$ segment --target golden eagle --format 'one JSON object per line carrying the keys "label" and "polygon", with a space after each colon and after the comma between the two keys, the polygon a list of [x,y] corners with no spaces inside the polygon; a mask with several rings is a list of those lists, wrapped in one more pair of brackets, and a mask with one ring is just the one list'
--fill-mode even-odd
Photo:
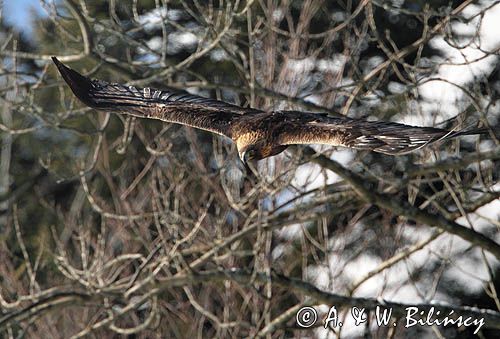
{"label": "golden eagle", "polygon": [[324,144],[378,152],[391,155],[397,155],[410,152],[434,142],[463,135],[484,133],[483,128],[464,131],[449,131],[437,128],[412,126],[391,122],[358,120],[345,117],[331,117],[324,114],[295,111],[274,111],[268,112],[256,109],[239,107],[225,102],[171,90],[157,90],[149,88],[140,89],[135,87],[89,79],[61,63],[56,57],[52,58],[62,76],[77,98],[85,104],[95,109],[181,124],[223,135],[232,139],[236,144],[240,159],[245,163],[250,160],[260,160],[280,153],[292,144]]}

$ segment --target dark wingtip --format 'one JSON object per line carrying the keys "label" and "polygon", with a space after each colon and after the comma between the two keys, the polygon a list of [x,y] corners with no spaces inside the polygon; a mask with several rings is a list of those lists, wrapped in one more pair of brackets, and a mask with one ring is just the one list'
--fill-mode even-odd
{"label": "dark wingtip", "polygon": [[453,132],[446,136],[447,140],[449,138],[453,138],[458,136],[467,135],[478,135],[489,134],[489,129],[487,128],[467,128],[465,129]]}
{"label": "dark wingtip", "polygon": [[94,103],[90,96],[90,92],[92,88],[92,81],[88,78],[73,70],[65,65],[61,62],[53,55],[52,60],[56,66],[59,72],[77,98],[85,104],[89,106],[94,106]]}
{"label": "dark wingtip", "polygon": [[466,131],[462,134],[467,135],[486,134],[489,134],[489,129],[487,128],[475,128],[468,131]]}

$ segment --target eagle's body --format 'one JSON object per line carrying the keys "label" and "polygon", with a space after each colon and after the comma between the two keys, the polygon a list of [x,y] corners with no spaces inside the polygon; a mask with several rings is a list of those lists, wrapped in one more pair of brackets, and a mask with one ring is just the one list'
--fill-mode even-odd
{"label": "eagle's body", "polygon": [[392,155],[407,153],[438,140],[452,138],[460,135],[484,133],[484,129],[454,132],[430,127],[418,127],[389,122],[373,122],[355,119],[331,117],[325,114],[294,111],[276,111],[270,112],[249,108],[244,108],[221,101],[169,90],[139,89],[132,86],[113,84],[98,80],[92,80],[65,66],[54,57],[53,61],[75,95],[85,104],[96,109],[185,125],[205,130],[231,138],[236,144],[240,157],[244,162],[251,159],[259,160],[280,153],[293,144],[326,144],[374,151]]}

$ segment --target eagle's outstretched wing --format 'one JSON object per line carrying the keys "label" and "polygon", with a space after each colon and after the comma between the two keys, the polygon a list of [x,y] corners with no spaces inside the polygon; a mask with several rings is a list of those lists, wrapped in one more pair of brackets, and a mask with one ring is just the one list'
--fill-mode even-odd
{"label": "eagle's outstretched wing", "polygon": [[181,124],[209,131],[215,133],[231,137],[231,124],[240,114],[262,112],[249,108],[244,108],[221,101],[201,97],[173,90],[157,90],[149,88],[140,89],[135,87],[106,82],[99,80],[92,80],[71,69],[60,62],[57,58],[53,57],[52,59],[64,79],[78,99],[88,106],[100,110],[154,119]]}
{"label": "eagle's outstretched wing", "polygon": [[330,117],[318,114],[290,111],[283,113],[283,119],[279,129],[275,132],[279,143],[283,145],[300,144],[322,144],[335,145],[378,152],[391,155],[405,154],[425,146],[436,141],[452,138],[461,135],[486,133],[486,129],[475,129],[464,131],[450,131],[429,127],[419,127],[390,122],[357,120],[357,119]]}

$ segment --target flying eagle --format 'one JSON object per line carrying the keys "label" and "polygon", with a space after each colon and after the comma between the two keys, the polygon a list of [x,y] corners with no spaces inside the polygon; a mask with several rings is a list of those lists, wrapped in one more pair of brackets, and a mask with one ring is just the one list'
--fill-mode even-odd
{"label": "flying eagle", "polygon": [[325,114],[294,111],[273,111],[269,112],[256,109],[239,107],[225,102],[171,90],[157,90],[149,88],[140,89],[135,87],[89,79],[61,63],[56,57],[51,57],[60,73],[77,98],[86,105],[99,110],[176,123],[208,131],[228,137],[234,141],[237,147],[240,159],[245,163],[250,160],[259,160],[281,153],[290,145],[299,144],[324,144],[378,152],[391,155],[405,154],[437,141],[464,135],[484,133],[482,129],[462,131],[450,131],[429,127],[417,127],[391,122],[358,120],[345,117],[330,117]]}

